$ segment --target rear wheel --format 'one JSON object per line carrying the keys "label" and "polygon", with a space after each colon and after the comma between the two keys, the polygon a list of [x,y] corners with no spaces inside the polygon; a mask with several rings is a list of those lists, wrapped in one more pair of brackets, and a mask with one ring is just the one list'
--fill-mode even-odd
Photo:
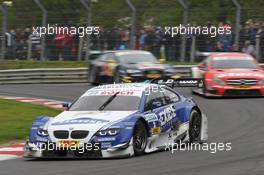
{"label": "rear wheel", "polygon": [[143,122],[139,120],[136,124],[134,129],[133,138],[133,147],[135,155],[140,155],[144,154],[147,143],[147,130]]}
{"label": "rear wheel", "polygon": [[189,138],[191,143],[194,142],[200,142],[201,130],[201,123],[202,125],[201,118],[202,120],[201,115],[197,110],[193,110],[191,113],[190,117],[189,130]]}

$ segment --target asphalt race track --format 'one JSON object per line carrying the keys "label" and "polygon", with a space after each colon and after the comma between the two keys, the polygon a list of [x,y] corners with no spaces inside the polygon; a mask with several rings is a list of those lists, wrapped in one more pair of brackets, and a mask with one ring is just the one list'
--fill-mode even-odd
{"label": "asphalt race track", "polygon": [[[168,151],[159,152],[137,157],[125,159],[97,160],[27,160],[22,158],[0,162],[0,175],[49,175],[53,174],[74,175],[96,175],[121,174],[125,175],[134,174],[177,174],[200,175],[264,175],[264,98],[221,99],[205,99],[196,95],[194,98],[200,105],[204,112],[208,116],[209,124],[209,142],[232,142],[232,151],[219,151],[214,154],[207,151],[178,151],[173,154]],[[0,95],[9,95],[46,98],[58,100],[72,101],[87,89],[89,88],[89,84],[76,84],[72,85],[0,85]],[[184,94],[191,95],[190,89],[181,90]]]}

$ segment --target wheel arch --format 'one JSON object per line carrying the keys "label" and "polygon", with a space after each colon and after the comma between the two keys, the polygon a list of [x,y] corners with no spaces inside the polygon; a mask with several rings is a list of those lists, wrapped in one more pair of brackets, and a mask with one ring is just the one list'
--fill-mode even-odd
{"label": "wheel arch", "polygon": [[147,136],[150,137],[151,136],[150,129],[150,128],[147,121],[142,117],[139,117],[135,123],[133,130],[133,134],[134,132],[136,123],[140,121],[142,121],[144,125],[147,130]]}

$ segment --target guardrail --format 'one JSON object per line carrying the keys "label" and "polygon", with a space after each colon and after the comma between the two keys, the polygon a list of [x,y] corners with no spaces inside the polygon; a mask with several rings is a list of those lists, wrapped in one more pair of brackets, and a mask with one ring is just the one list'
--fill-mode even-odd
{"label": "guardrail", "polygon": [[87,82],[88,73],[88,69],[86,68],[42,68],[38,69],[22,69],[4,70],[0,70],[0,84],[28,84],[47,83],[82,83]]}
{"label": "guardrail", "polygon": [[[88,68],[42,68],[38,69],[22,69],[4,70],[0,70],[0,84],[27,84],[48,83],[87,83],[88,81]],[[195,66],[193,65],[175,65],[174,67],[177,73],[182,77],[190,77],[191,75],[191,67]],[[264,69],[264,64],[260,64],[261,65]]]}

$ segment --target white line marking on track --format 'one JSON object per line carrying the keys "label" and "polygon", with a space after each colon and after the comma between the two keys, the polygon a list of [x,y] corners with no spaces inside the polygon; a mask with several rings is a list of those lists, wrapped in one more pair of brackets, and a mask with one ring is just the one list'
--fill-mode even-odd
{"label": "white line marking on track", "polygon": [[8,147],[4,148],[0,148],[0,151],[23,151],[23,147],[14,147],[16,148],[11,147]]}
{"label": "white line marking on track", "polygon": [[18,156],[14,155],[0,155],[0,161],[8,160],[13,159],[20,158]]}

